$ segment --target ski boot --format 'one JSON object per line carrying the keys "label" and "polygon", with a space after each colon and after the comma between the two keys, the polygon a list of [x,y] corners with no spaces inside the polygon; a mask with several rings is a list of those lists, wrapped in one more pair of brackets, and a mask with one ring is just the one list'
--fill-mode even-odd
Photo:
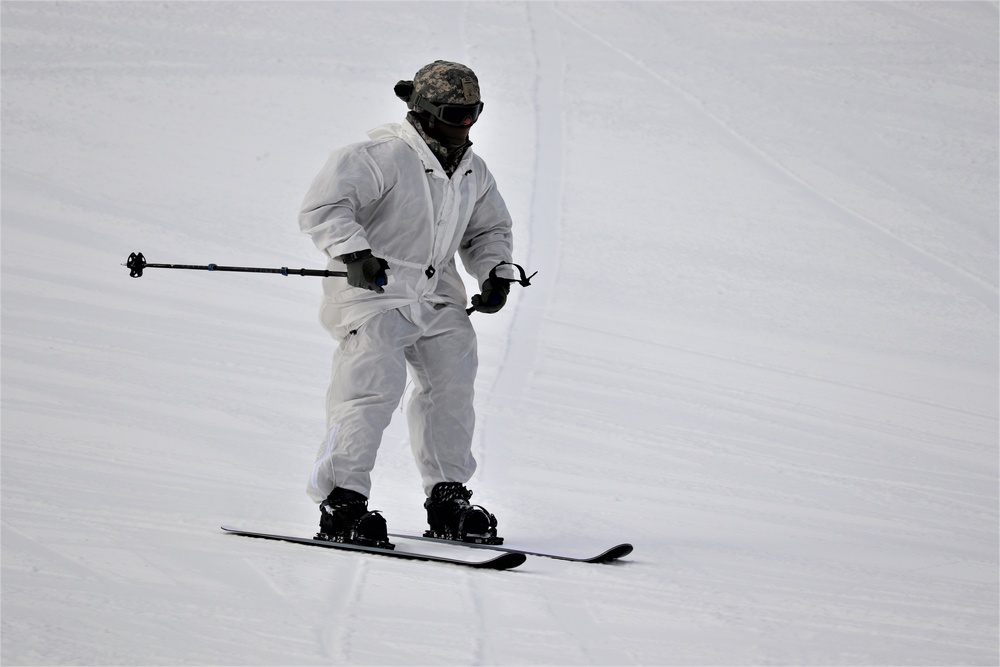
{"label": "ski boot", "polygon": [[361,494],[344,488],[335,488],[320,505],[320,532],[316,534],[316,539],[389,549],[396,547],[388,541],[386,521],[378,511],[368,511],[367,506],[367,498]]}
{"label": "ski boot", "polygon": [[503,543],[503,538],[497,536],[497,522],[496,517],[480,505],[471,505],[469,501],[473,493],[461,483],[446,482],[435,484],[430,497],[424,503],[430,528],[423,535],[427,537],[480,544],[498,545]]}

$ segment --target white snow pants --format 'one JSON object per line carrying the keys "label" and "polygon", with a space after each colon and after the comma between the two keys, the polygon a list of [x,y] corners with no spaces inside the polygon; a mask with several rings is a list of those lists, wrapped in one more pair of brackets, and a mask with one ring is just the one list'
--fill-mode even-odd
{"label": "white snow pants", "polygon": [[415,387],[407,411],[411,447],[427,496],[437,482],[468,482],[477,467],[471,449],[475,420],[473,404],[474,382],[478,365],[476,335],[468,317],[461,306],[420,303],[376,315],[341,342],[334,356],[332,377],[327,396],[327,436],[321,446],[306,490],[315,502],[322,502],[335,487],[345,488],[370,496],[371,474],[383,433],[401,399],[409,370]]}

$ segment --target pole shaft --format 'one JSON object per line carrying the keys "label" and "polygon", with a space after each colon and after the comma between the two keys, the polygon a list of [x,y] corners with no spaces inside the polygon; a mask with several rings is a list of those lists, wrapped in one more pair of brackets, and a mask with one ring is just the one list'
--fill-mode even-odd
{"label": "pole shaft", "polygon": [[191,265],[147,263],[142,268],[156,268],[234,272],[265,273],[273,274],[327,277],[346,277],[347,273],[343,271],[320,270],[314,269],[290,269],[286,267],[276,268],[246,267],[222,266],[213,264],[203,265]]}

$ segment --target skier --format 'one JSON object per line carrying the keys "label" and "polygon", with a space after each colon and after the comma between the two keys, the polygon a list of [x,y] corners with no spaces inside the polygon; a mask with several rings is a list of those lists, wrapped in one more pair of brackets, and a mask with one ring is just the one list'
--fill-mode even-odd
{"label": "skier", "polygon": [[473,387],[478,364],[476,335],[464,308],[468,298],[455,261],[456,252],[482,291],[472,299],[478,312],[495,313],[505,305],[511,281],[512,236],[509,212],[484,161],[472,151],[469,133],[483,109],[477,75],[463,64],[438,60],[418,70],[412,81],[400,81],[393,90],[409,109],[404,122],[383,125],[369,132],[370,139],[335,151],[312,183],[299,216],[300,227],[328,257],[328,268],[347,271],[348,278],[324,278],[320,321],[338,343],[327,398],[327,428],[306,491],[320,506],[320,538],[389,547],[385,518],[367,508],[373,469],[382,434],[403,394],[408,370],[415,387],[407,412],[411,447],[427,498],[428,536],[500,544],[494,515],[468,501],[473,493],[465,486],[477,467],[471,449],[474,426]]}

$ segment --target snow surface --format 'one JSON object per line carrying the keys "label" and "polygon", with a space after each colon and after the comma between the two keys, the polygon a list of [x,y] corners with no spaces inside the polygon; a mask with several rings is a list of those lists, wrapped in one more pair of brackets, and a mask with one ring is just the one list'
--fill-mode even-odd
{"label": "snow surface", "polygon": [[[998,664],[998,19],[997,3],[4,3],[2,7],[2,662],[8,664]],[[469,63],[481,78],[487,108],[472,137],[494,172],[516,219],[517,259],[539,274],[498,316],[473,315],[481,341],[475,498],[496,512],[509,542],[583,552],[631,540],[636,552],[619,565],[597,566],[533,559],[514,572],[490,573],[264,542],[221,534],[220,523],[309,534],[318,516],[303,487],[324,427],[323,402],[333,344],[317,322],[320,282],[313,278],[155,270],[133,280],[121,263],[135,250],[152,262],[320,268],[323,259],[296,226],[297,207],[328,152],[405,113],[391,86],[437,57]],[[422,528],[422,499],[401,414],[385,434],[372,502],[398,531]]]}

